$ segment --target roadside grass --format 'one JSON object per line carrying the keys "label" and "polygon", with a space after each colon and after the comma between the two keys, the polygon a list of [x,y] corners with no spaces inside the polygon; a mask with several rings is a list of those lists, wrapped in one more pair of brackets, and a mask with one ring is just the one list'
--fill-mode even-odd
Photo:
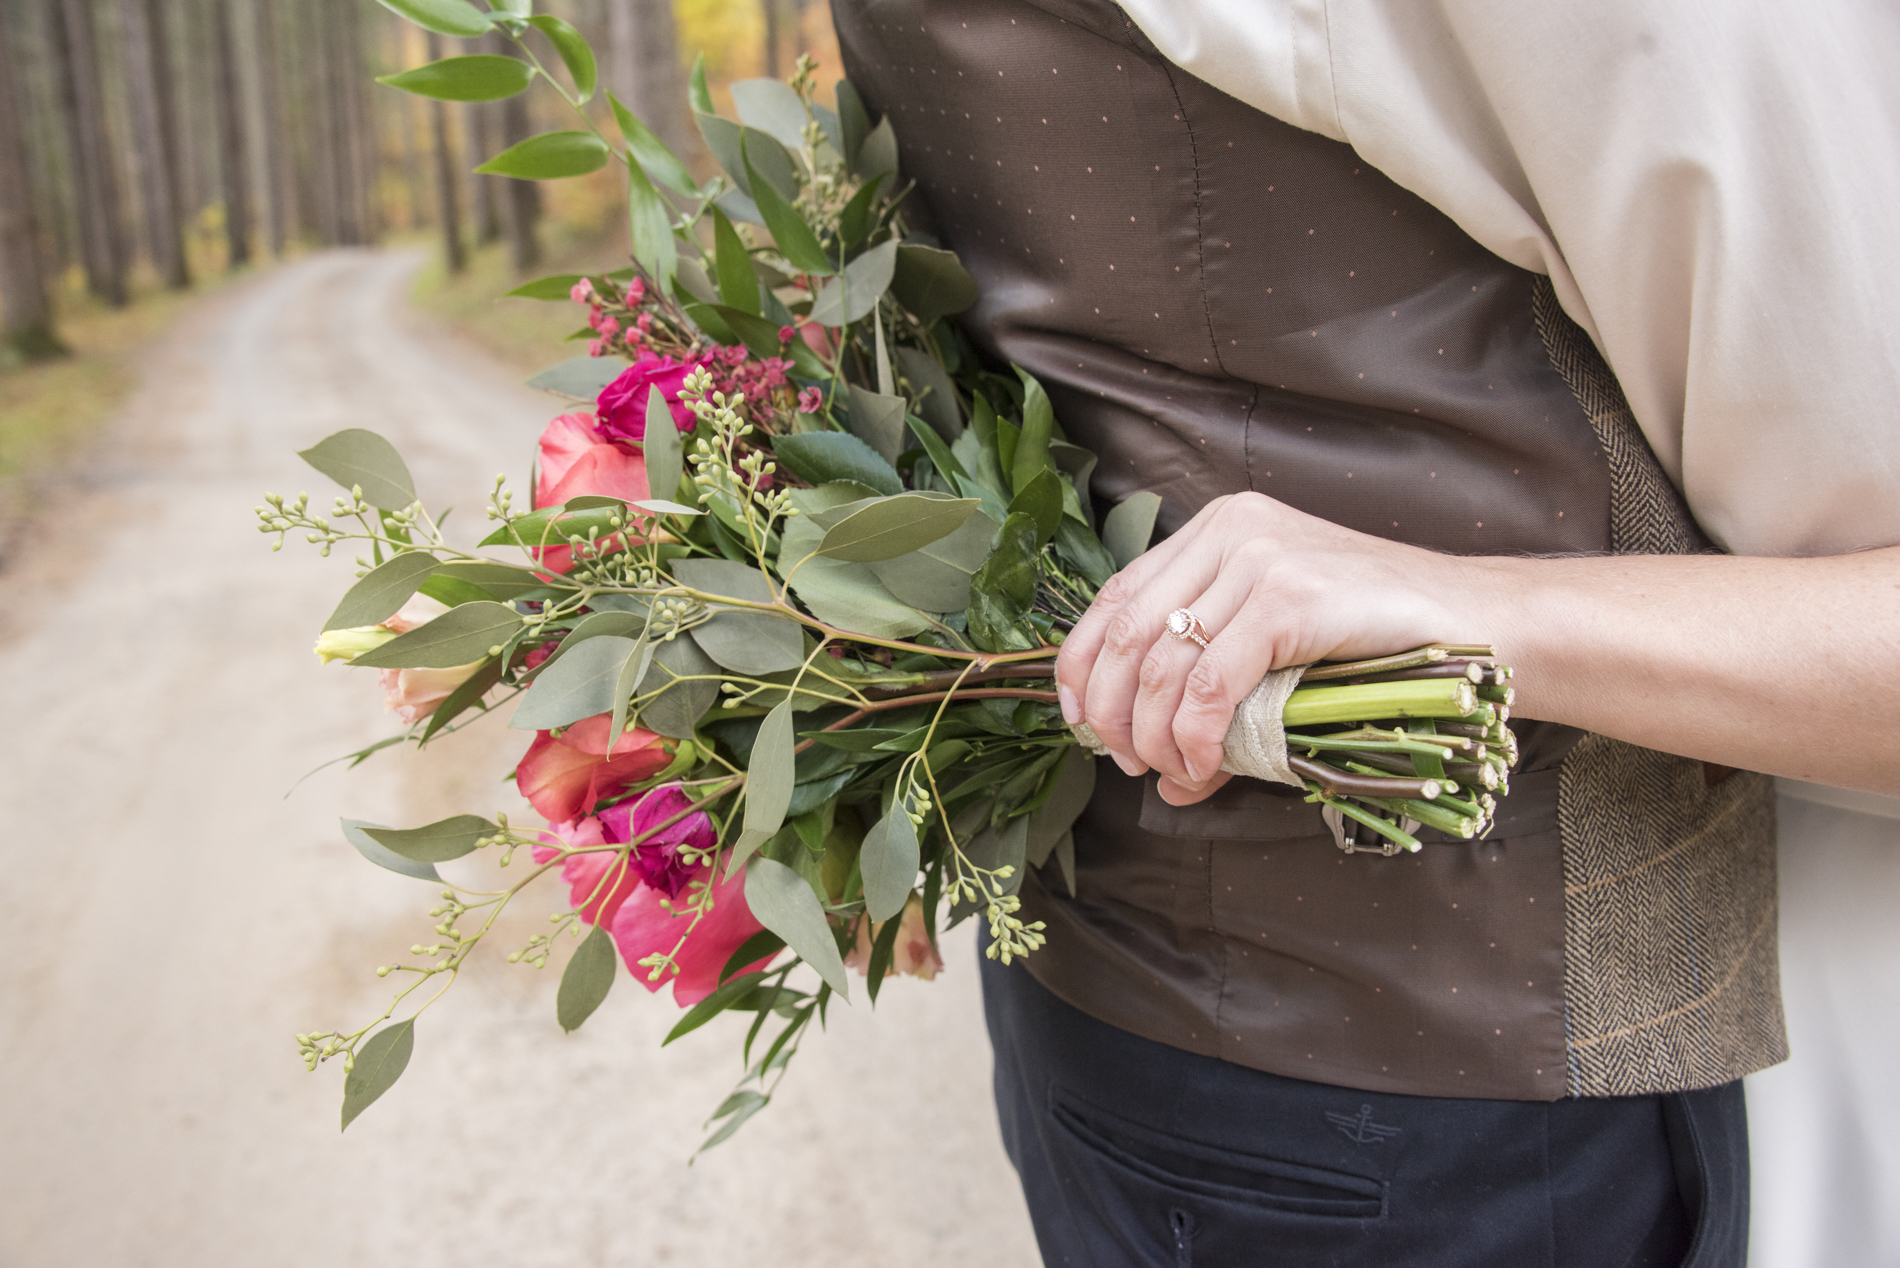
{"label": "roadside grass", "polygon": [[471,251],[468,268],[458,276],[448,276],[438,249],[417,275],[411,297],[420,311],[440,319],[504,363],[527,375],[586,352],[586,340],[563,341],[585,325],[586,308],[566,301],[555,302],[506,297],[506,292],[526,281],[550,275],[609,271],[624,266],[624,249],[605,236],[580,233],[557,223],[544,222],[543,262],[528,276],[514,274],[505,242],[490,243]]}

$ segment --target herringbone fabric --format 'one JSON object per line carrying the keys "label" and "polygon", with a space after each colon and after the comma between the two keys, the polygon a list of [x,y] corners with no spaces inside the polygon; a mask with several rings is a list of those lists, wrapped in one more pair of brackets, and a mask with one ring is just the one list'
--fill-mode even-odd
{"label": "herringbone fabric", "polygon": [[[1771,781],[1758,774],[1736,772],[1710,786],[1701,763],[1591,734],[1576,744],[1561,768],[1558,817],[1562,835],[1565,888],[1565,1012],[1571,1096],[1625,1095],[1716,1086],[1784,1059],[1787,1053],[1778,981],[1774,807]],[[1618,554],[1685,554],[1712,549],[1647,445],[1612,374],[1586,334],[1561,311],[1548,280],[1540,278],[1534,299],[1537,324],[1555,366],[1569,383],[1597,433],[1611,467],[1611,543]]]}

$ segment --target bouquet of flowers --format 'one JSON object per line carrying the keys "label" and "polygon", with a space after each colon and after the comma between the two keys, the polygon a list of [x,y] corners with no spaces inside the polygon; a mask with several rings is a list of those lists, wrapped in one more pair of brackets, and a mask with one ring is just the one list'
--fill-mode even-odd
{"label": "bouquet of flowers", "polygon": [[[458,0],[384,0],[392,9],[443,35],[505,32],[522,55],[454,57],[387,78],[392,86],[449,100],[492,100],[543,82],[564,96],[586,128],[522,141],[478,169],[529,180],[577,175],[618,161],[627,175],[634,263],[609,273],[541,279],[512,293],[586,306],[588,352],[530,381],[575,403],[541,434],[528,509],[498,476],[486,508],[492,530],[470,549],[453,547],[390,443],[360,428],[334,433],[301,455],[344,489],[328,516],[278,494],[257,509],[263,533],[358,551],[357,576],[318,635],[318,656],[376,670],[407,729],[365,750],[428,742],[511,705],[508,726],[533,733],[514,778],[545,827],[468,814],[409,829],[344,821],[345,836],[373,863],[441,885],[433,939],[377,973],[402,982],[386,1010],[364,1026],[296,1036],[307,1067],[342,1058],[345,1126],[392,1085],[410,1059],[418,1017],[454,980],[516,895],[549,877],[567,886],[567,910],[506,959],[545,967],[564,933],[575,937],[554,1002],[560,1027],[576,1029],[605,1001],[620,968],[686,1010],[668,1041],[727,1011],[749,1015],[739,1089],[714,1113],[710,1147],[764,1106],[810,1026],[860,971],[872,1001],[889,974],[935,975],[938,929],[975,914],[988,926],[987,954],[1008,961],[1042,945],[1042,925],[1019,917],[1022,870],[1051,862],[1074,890],[1073,823],[1093,792],[1094,757],[1061,718],[1052,681],[1057,648],[1108,576],[1146,548],[1160,499],[1141,492],[1095,519],[1091,453],[1068,441],[1035,377],[986,362],[951,321],[978,293],[955,256],[907,226],[891,121],[872,122],[848,82],[837,85],[835,112],[816,101],[808,58],[793,80],[736,83],[737,122],[717,115],[698,68],[691,91],[701,134],[721,170],[702,183],[611,95],[618,145],[587,114],[594,58],[574,28],[518,2],[484,13]],[[1435,647],[1377,661],[1310,667],[1283,710],[1288,752],[1309,796],[1386,839],[1385,852],[1419,848],[1418,823],[1467,838],[1485,831],[1512,760],[1508,675],[1482,648]],[[497,893],[445,883],[435,866],[485,848],[527,874]],[[566,67],[565,84],[538,60],[531,36],[544,37]]]}

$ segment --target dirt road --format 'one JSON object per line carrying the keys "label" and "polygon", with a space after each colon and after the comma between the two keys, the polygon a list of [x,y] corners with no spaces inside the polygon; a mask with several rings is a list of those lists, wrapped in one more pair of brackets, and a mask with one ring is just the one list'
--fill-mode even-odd
{"label": "dirt road", "polygon": [[622,975],[606,1006],[578,1033],[564,1037],[553,1022],[554,975],[501,961],[543,923],[551,898],[511,923],[493,952],[423,1019],[410,1071],[390,1095],[339,1136],[340,1068],[304,1074],[291,1033],[358,1025],[380,1011],[388,989],[371,971],[429,936],[433,888],[368,866],[339,837],[338,815],[410,825],[459,810],[515,810],[506,774],[522,735],[478,727],[426,755],[385,754],[350,774],[335,766],[284,793],[311,766],[391,732],[372,673],[318,665],[307,649],[350,569],[294,542],[272,556],[249,512],[263,490],[333,494],[291,451],[345,425],[379,429],[403,449],[431,506],[454,500],[471,541],[487,481],[499,470],[521,475],[550,403],[409,314],[404,297],[415,256],[336,251],[301,260],[206,302],[152,356],[142,388],[51,525],[5,564],[0,795],[10,822],[0,883],[0,1264],[129,1266],[432,1265],[1033,1265],[1034,1244],[994,1126],[969,930],[946,947],[951,969],[934,984],[894,981],[880,1009],[834,1008],[830,1032],[807,1044],[777,1102],[730,1143],[687,1168],[702,1120],[740,1073],[735,1025],[716,1023],[661,1052],[656,1043],[678,1014]]}

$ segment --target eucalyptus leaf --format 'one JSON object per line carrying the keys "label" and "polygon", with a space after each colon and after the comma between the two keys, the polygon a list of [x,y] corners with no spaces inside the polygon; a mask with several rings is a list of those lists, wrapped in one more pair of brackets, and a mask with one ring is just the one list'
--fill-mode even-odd
{"label": "eucalyptus leaf", "polygon": [[[646,627],[645,608],[632,612],[621,609],[604,607],[587,615],[567,633],[550,656],[531,672],[537,679],[547,674],[562,660],[588,642],[601,637],[636,638]],[[634,596],[615,596],[629,598]]]}
{"label": "eucalyptus leaf", "polygon": [[703,1153],[723,1143],[739,1130],[748,1120],[770,1103],[770,1096],[752,1089],[745,1089],[733,1094],[713,1118],[725,1118],[720,1126],[700,1145],[694,1154]]}
{"label": "eucalyptus leaf", "polygon": [[477,167],[477,173],[531,180],[561,179],[589,174],[605,166],[611,157],[606,143],[593,132],[567,130],[540,134],[509,147]]}
{"label": "eucalyptus leaf", "polygon": [[889,592],[901,601],[928,612],[960,612],[969,606],[972,574],[986,561],[998,523],[979,509],[951,534],[906,555],[868,565]]}
{"label": "eucalyptus leaf", "polygon": [[894,175],[898,169],[898,147],[894,130],[887,115],[865,138],[853,160],[853,171],[862,178],[867,179],[883,174]]}
{"label": "eucalyptus leaf", "polygon": [[367,860],[390,871],[403,875],[440,884],[442,879],[434,866],[430,863],[408,859],[389,850],[367,834],[364,829],[381,827],[371,823],[345,818],[340,821],[346,840]]}
{"label": "eucalyptus leaf", "polygon": [[647,729],[669,738],[690,739],[700,719],[717,698],[719,669],[690,637],[677,636],[658,645],[651,668],[640,684],[640,694],[660,693],[640,708],[640,723]]}
{"label": "eucalyptus leaf", "polygon": [[465,38],[480,37],[490,29],[492,19],[463,0],[378,0],[384,7],[423,28],[444,35]]}
{"label": "eucalyptus leaf", "polygon": [[786,524],[779,564],[781,574],[790,573],[790,586],[798,598],[822,621],[869,637],[904,638],[930,627],[931,619],[923,612],[896,599],[886,590],[867,566],[814,555],[826,529],[814,516],[822,517],[825,512],[809,509],[825,499],[823,495],[841,496],[845,481],[796,494],[795,501],[805,512]]}
{"label": "eucalyptus leaf", "polygon": [[1006,822],[999,828],[982,830],[966,848],[966,854],[974,865],[993,870],[1008,867],[1014,870],[1004,886],[1005,893],[1014,895],[1020,887],[1024,870],[1029,824],[1029,816],[1019,816]]}
{"label": "eucalyptus leaf", "polygon": [[363,429],[346,429],[332,434],[298,455],[310,465],[346,489],[359,486],[366,502],[382,511],[402,511],[417,501],[412,478],[405,464],[393,445],[375,432]]}
{"label": "eucalyptus leaf", "polygon": [[341,1130],[345,1130],[366,1109],[390,1089],[405,1070],[413,1052],[415,1017],[410,1017],[387,1025],[363,1043],[354,1056],[352,1068],[346,1077],[341,1117]]}
{"label": "eucalyptus leaf", "polygon": [[615,710],[617,703],[613,696],[624,666],[639,652],[635,640],[626,637],[604,636],[588,639],[542,671],[517,706],[508,724],[511,729],[550,730]]}
{"label": "eucalyptus leaf", "polygon": [[710,210],[713,225],[715,270],[720,297],[726,306],[754,315],[760,313],[759,284],[751,265],[751,257],[728,217],[715,205]]}
{"label": "eucalyptus leaf", "polygon": [[802,133],[809,119],[804,104],[788,83],[770,77],[732,82],[729,86],[739,118],[745,125],[765,132],[793,152],[802,151],[806,143]]}
{"label": "eucalyptus leaf", "polygon": [[905,243],[898,248],[892,283],[893,294],[901,305],[926,325],[938,318],[964,312],[976,302],[979,292],[976,282],[953,252],[915,243]]}
{"label": "eucalyptus leaf", "polygon": [[979,504],[975,499],[950,499],[913,493],[873,501],[828,527],[817,552],[826,557],[862,563],[893,559],[929,545],[956,531],[977,511]]}
{"label": "eucalyptus leaf", "polygon": [[634,257],[657,281],[662,295],[668,290],[683,263],[673,231],[671,210],[655,188],[644,167],[637,162],[627,165],[627,176],[630,247]]}
{"label": "eucalyptus leaf", "polygon": [[465,814],[438,821],[419,828],[408,830],[362,827],[363,833],[396,855],[417,862],[434,864],[462,857],[475,849],[477,841],[500,831],[497,825],[479,816]]}
{"label": "eucalyptus leaf", "polygon": [[[738,673],[753,675],[797,668],[805,660],[800,626],[784,618],[752,610],[718,608],[706,623],[693,627],[690,634],[717,663]],[[755,567],[726,560],[682,559],[673,563],[673,577],[684,585],[708,594],[759,603],[774,603],[776,599],[769,579]]]}
{"label": "eucalyptus leaf", "polygon": [[380,668],[453,668],[493,656],[495,648],[504,645],[522,626],[522,617],[510,607],[496,602],[479,602],[460,605],[424,624],[354,658],[352,665]]}
{"label": "eucalyptus leaf", "polygon": [[746,868],[745,894],[747,905],[758,922],[783,938],[792,951],[808,963],[839,996],[849,999],[849,981],[828,921],[811,886],[796,871],[765,857],[754,857]]}
{"label": "eucalyptus leaf", "polygon": [[748,128],[742,135],[742,157],[751,180],[750,192],[779,251],[794,268],[814,275],[827,276],[835,271],[833,264],[820,245],[811,227],[791,204],[792,193],[780,193],[770,175],[754,164],[760,133]]}
{"label": "eucalyptus leaf", "polygon": [[378,78],[376,82],[415,94],[437,99],[461,102],[485,102],[511,97],[525,90],[532,79],[532,68],[517,58],[483,54],[446,58],[406,71]]}
{"label": "eucalyptus leaf", "polygon": [[916,826],[911,819],[907,804],[899,799],[865,835],[860,854],[866,912],[872,921],[882,923],[900,914],[913,888],[920,862],[920,853]]}
{"label": "eucalyptus leaf", "polygon": [[746,787],[743,831],[731,854],[728,870],[738,869],[756,848],[777,833],[784,823],[794,788],[795,772],[792,703],[788,701],[776,705],[763,720],[751,749]]}
{"label": "eucalyptus leaf", "polygon": [[885,179],[880,176],[867,180],[840,213],[839,236],[847,249],[853,249],[863,243],[878,222],[877,201]]}
{"label": "eucalyptus leaf", "polygon": [[696,196],[698,187],[687,168],[657,136],[609,92],[608,98],[628,152],[649,177],[688,197]]}
{"label": "eucalyptus leaf", "polygon": [[607,746],[609,753],[619,741],[628,723],[632,696],[650,668],[656,647],[651,638],[652,630],[650,620],[634,641],[633,650],[619,670],[613,688],[613,703]]}
{"label": "eucalyptus leaf", "polygon": [[322,628],[324,632],[377,625],[396,613],[438,566],[436,558],[425,552],[406,552],[394,556],[359,579],[346,593]]}
{"label": "eucalyptus leaf", "polygon": [[1101,541],[1118,570],[1126,567],[1147,550],[1162,500],[1159,495],[1150,491],[1140,491],[1129,496],[1106,514],[1103,520]]}
{"label": "eucalyptus leaf", "polygon": [[845,326],[868,315],[891,284],[898,246],[894,239],[864,252],[846,266],[842,274],[826,283],[814,302],[810,316],[814,320],[831,327]]}
{"label": "eucalyptus leaf", "polygon": [[[931,354],[921,349],[900,346],[895,353],[902,374],[909,382],[917,398],[916,412],[947,442],[954,441],[964,428],[954,388],[949,377]],[[903,248],[899,248],[899,259],[903,258]]]}
{"label": "eucalyptus leaf", "polygon": [[546,584],[530,570],[504,564],[481,561],[453,561],[437,566],[434,575],[468,583],[481,589],[494,599],[507,602],[546,588]]}
{"label": "eucalyptus leaf", "polygon": [[527,381],[527,386],[579,401],[594,402],[604,388],[613,382],[628,369],[628,363],[617,357],[598,357],[585,356],[568,359],[536,375]]}
{"label": "eucalyptus leaf", "polygon": [[578,99],[582,102],[589,100],[595,91],[597,80],[596,61],[587,41],[575,27],[558,17],[544,14],[530,17],[528,22],[546,36],[562,59],[574,83]]}
{"label": "eucalyptus leaf", "polygon": [[605,929],[596,924],[570,958],[564,970],[557,994],[557,1020],[564,1032],[571,1032],[579,1028],[605,1000],[615,981],[618,957],[614,943]]}
{"label": "eucalyptus leaf", "polygon": [[642,446],[649,491],[655,499],[670,499],[676,492],[683,470],[682,444],[679,431],[663,393],[657,385],[650,385],[646,412],[646,425]]}
{"label": "eucalyptus leaf", "polygon": [[773,436],[772,441],[775,456],[795,474],[814,484],[851,480],[883,494],[894,495],[903,492],[903,483],[894,467],[875,450],[853,435],[841,432],[811,432]]}
{"label": "eucalyptus leaf", "polygon": [[713,201],[734,221],[763,225],[764,219],[756,203],[751,197],[735,187],[727,190]]}
{"label": "eucalyptus leaf", "polygon": [[494,658],[486,662],[469,677],[451,691],[430,714],[427,724],[419,741],[419,745],[426,745],[430,739],[462,713],[481,704],[488,691],[500,680],[503,670],[501,658]]}
{"label": "eucalyptus leaf", "polygon": [[903,396],[883,395],[853,384],[849,388],[849,405],[846,422],[851,433],[872,447],[886,462],[894,464],[907,447],[907,429],[905,423],[907,403]]}
{"label": "eucalyptus leaf", "polygon": [[835,96],[838,106],[841,140],[840,152],[848,164],[855,164],[856,156],[871,128],[869,117],[859,94],[849,81],[840,79],[837,84]]}
{"label": "eucalyptus leaf", "polygon": [[708,149],[720,166],[750,200],[758,197],[751,178],[754,173],[787,201],[797,196],[797,183],[794,164],[787,150],[768,134],[755,128],[748,128],[713,114],[695,111],[695,120]]}
{"label": "eucalyptus leaf", "polygon": [[696,56],[694,64],[689,76],[689,103],[695,112],[713,114],[714,108],[708,85],[705,67],[705,58],[703,52]]}

